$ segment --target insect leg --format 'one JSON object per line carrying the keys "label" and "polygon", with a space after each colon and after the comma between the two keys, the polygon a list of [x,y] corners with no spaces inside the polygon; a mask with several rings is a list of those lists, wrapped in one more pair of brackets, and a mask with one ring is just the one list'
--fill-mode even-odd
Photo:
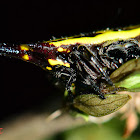
{"label": "insect leg", "polygon": [[[90,85],[98,95],[101,95],[99,96],[103,99],[105,99],[104,95],[105,94],[100,92],[99,84],[98,86],[96,82],[97,78],[99,78],[99,75],[94,72],[88,65],[83,59],[82,61],[82,57],[81,59],[80,54],[77,53],[79,52],[75,52],[74,54],[76,58],[74,59],[78,60],[76,62],[76,66],[79,66],[84,69],[85,73],[84,75],[84,73],[82,70],[81,76],[84,83],[88,86]],[[87,75],[86,79],[85,76],[86,75]],[[79,73],[77,74],[80,74],[80,70]]]}
{"label": "insect leg", "polygon": [[71,90],[70,88],[73,82],[74,83],[76,80],[76,71],[73,69],[68,67],[62,66],[59,68],[55,68],[55,71],[58,71],[56,72],[55,73],[56,78],[60,78],[61,77],[62,78],[64,76],[69,77],[69,78],[66,84],[66,89],[69,93]]}
{"label": "insect leg", "polygon": [[[91,56],[90,57],[88,61],[93,68],[99,73],[101,74],[103,79],[105,79],[108,84],[112,86],[113,84],[110,78],[107,73],[103,68],[103,64],[100,58],[100,55],[97,54],[99,53],[96,49],[95,51],[90,49],[90,47],[84,47],[84,49],[79,51],[85,51],[86,50],[88,54],[89,52]],[[85,59],[84,58],[84,54],[82,53],[79,54],[77,53],[80,57],[81,58]]]}

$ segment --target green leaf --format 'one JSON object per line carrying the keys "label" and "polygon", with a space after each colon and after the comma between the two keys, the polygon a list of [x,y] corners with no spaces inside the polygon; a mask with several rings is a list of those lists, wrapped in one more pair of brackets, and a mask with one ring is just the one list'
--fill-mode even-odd
{"label": "green leaf", "polygon": [[71,110],[70,113],[72,116],[79,118],[80,117],[84,119],[86,121],[90,120],[89,119],[89,115],[83,112],[79,112],[75,110]]}
{"label": "green leaf", "polygon": [[125,63],[111,74],[110,77],[113,82],[119,82],[119,80],[120,80],[129,74],[133,73],[135,71],[140,71],[140,58],[136,59],[129,60],[129,61]]}
{"label": "green leaf", "polygon": [[98,95],[90,94],[85,94],[83,95],[77,96],[73,101],[73,106],[78,109],[82,111],[87,114],[94,116],[99,117],[107,115],[116,111],[126,104],[131,98],[131,96],[127,94],[108,94],[104,95],[106,99],[101,99]]}
{"label": "green leaf", "polygon": [[126,77],[124,79],[117,83],[115,83],[116,86],[123,87],[127,89],[127,91],[139,92],[140,90],[140,71],[135,71],[137,72],[134,72]]}

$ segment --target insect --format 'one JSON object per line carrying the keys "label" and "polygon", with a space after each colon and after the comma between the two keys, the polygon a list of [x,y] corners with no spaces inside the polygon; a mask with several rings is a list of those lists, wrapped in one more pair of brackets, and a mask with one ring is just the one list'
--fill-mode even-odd
{"label": "insect", "polygon": [[[133,60],[137,60],[140,56],[140,42],[139,44],[140,36],[140,26],[136,27],[129,27],[124,30],[106,30],[94,32],[87,34],[82,34],[78,36],[47,41],[29,44],[16,44],[0,43],[0,55],[10,56],[15,57],[42,67],[45,71],[51,71],[56,78],[61,78],[66,84],[66,89],[67,93],[66,100],[71,106],[80,110],[88,114],[95,116],[103,116],[111,113],[117,110],[125,104],[131,97],[128,95],[123,95],[115,94],[122,89],[114,84],[114,83],[119,81],[115,81],[112,75],[116,70],[122,66],[127,62]],[[99,107],[97,108],[98,112],[90,103],[95,102],[94,107],[98,101]],[[110,105],[106,107],[110,110],[105,110],[104,107],[108,104]],[[101,105],[101,101],[105,106]],[[127,74],[128,70],[125,74]]]}

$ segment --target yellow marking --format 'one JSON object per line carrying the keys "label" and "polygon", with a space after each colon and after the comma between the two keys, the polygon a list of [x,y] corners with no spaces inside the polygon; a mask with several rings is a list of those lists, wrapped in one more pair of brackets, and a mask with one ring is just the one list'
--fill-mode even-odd
{"label": "yellow marking", "polygon": [[68,63],[64,63],[64,66],[69,67],[70,67],[70,64]]}
{"label": "yellow marking", "polygon": [[56,50],[60,52],[66,51],[64,52],[69,52],[70,50],[65,49],[61,47],[60,47]]}
{"label": "yellow marking", "polygon": [[47,66],[46,65],[46,69],[51,70],[52,70],[52,68]]}
{"label": "yellow marking", "polygon": [[30,47],[28,45],[24,44],[23,44],[21,45],[20,46],[21,50],[29,51]]}
{"label": "yellow marking", "polygon": [[61,47],[60,46],[57,50],[57,51],[62,52],[65,50]]}
{"label": "yellow marking", "polygon": [[72,38],[60,41],[55,42],[51,42],[48,44],[52,45],[56,45],[54,46],[58,47],[62,45],[77,44],[75,43],[86,44],[98,44],[109,40],[120,39],[126,39],[133,38],[139,35],[140,35],[140,27],[135,29],[130,30],[126,30],[114,31],[109,30],[104,32],[104,33],[97,35],[94,37],[86,37],[76,38]]}
{"label": "yellow marking", "polygon": [[29,60],[29,58],[28,54],[26,54],[21,57],[25,60]]}
{"label": "yellow marking", "polygon": [[60,60],[48,59],[49,64],[53,66],[56,65],[62,65],[68,67],[70,67],[70,64],[68,63],[64,63],[64,62]]}

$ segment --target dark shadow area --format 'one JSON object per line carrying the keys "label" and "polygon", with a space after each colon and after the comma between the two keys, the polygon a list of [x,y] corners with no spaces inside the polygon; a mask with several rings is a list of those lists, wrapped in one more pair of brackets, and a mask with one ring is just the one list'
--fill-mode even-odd
{"label": "dark shadow area", "polygon": [[2,121],[11,115],[19,115],[20,113],[27,112],[31,112],[40,113],[44,111],[49,112],[55,111],[55,110],[60,108],[62,104],[64,88],[61,88],[61,89],[54,85],[55,81],[51,75],[45,71],[44,72],[41,68],[27,62],[25,62],[14,58],[2,57],[4,56],[0,57],[1,71],[0,69],[1,77],[1,83],[0,87],[1,89],[1,93],[0,91],[1,96],[0,100],[1,106],[0,120]]}
{"label": "dark shadow area", "polygon": [[0,41],[3,42],[25,43],[34,42],[45,40],[48,40],[52,38],[52,36],[59,38],[62,36],[70,36],[75,35],[86,32],[90,32],[103,29],[109,28],[122,27],[126,26],[131,25],[139,24],[140,21],[139,16],[139,8],[133,8],[132,9],[126,8],[122,8],[108,7],[104,6],[105,2],[91,1],[87,2],[77,1],[69,1],[65,2],[61,1],[34,1],[30,2],[20,1],[21,2],[16,1],[8,2],[10,1],[1,2],[1,9],[0,16],[2,20],[1,21],[0,31],[1,35]]}

